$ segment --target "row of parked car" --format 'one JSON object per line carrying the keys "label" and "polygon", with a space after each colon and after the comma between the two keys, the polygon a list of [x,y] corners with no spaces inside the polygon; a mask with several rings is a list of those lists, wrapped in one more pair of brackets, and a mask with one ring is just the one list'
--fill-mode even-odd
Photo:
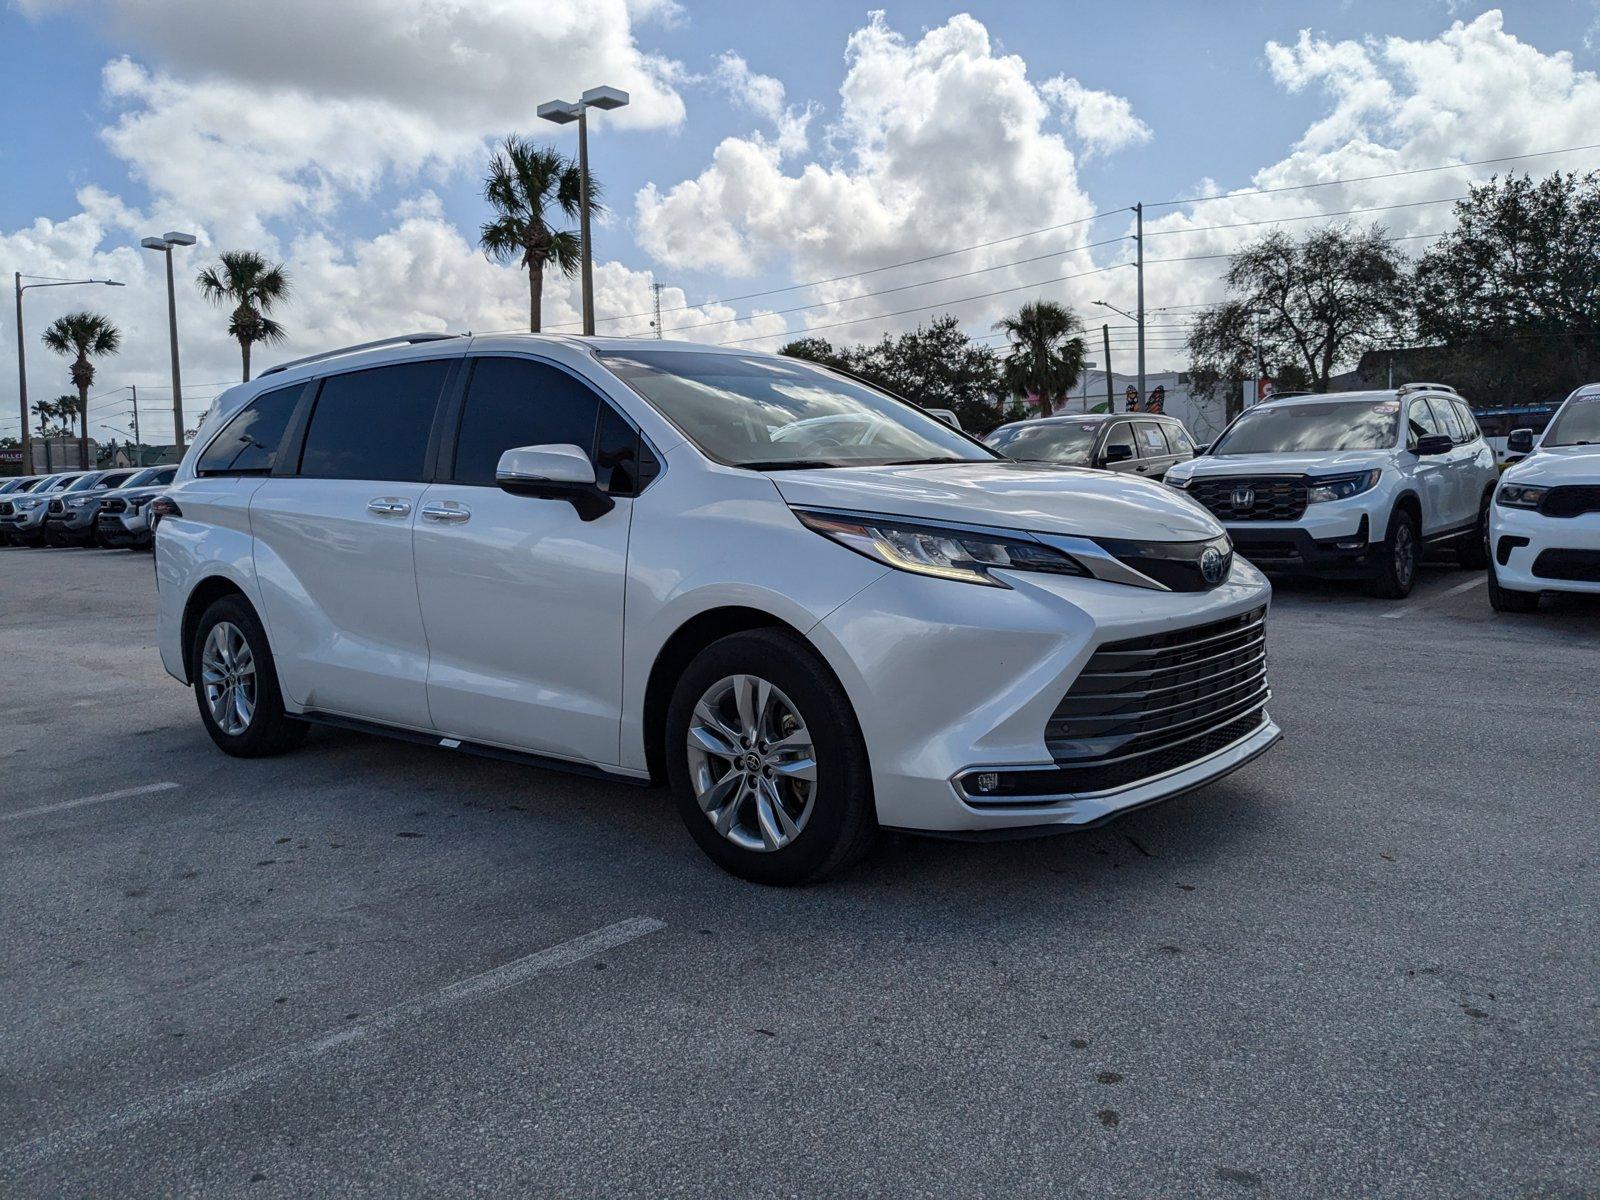
{"label": "row of parked car", "polygon": [[1002,426],[987,437],[987,445],[1012,458],[1136,474],[1184,491],[1221,521],[1237,550],[1268,573],[1363,579],[1374,595],[1396,599],[1410,594],[1423,553],[1449,551],[1468,569],[1489,569],[1489,600],[1500,611],[1531,612],[1545,591],[1600,593],[1600,384],[1581,386],[1566,400],[1540,435],[1520,428],[1505,438],[1511,462],[1502,476],[1496,453],[1465,400],[1447,385],[1417,383],[1390,390],[1279,399],[1244,411],[1210,446],[1197,446],[1176,418],[1145,414],[1085,414],[1033,419]]}
{"label": "row of parked car", "polygon": [[70,472],[14,478],[0,482],[0,545],[103,546],[149,549],[153,539],[152,503],[172,482],[178,467],[173,464],[153,467]]}

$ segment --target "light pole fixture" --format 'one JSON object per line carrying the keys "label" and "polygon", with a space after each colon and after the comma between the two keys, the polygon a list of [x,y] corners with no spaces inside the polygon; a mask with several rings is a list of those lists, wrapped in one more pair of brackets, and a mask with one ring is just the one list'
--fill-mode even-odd
{"label": "light pole fixture", "polygon": [[[23,292],[32,288],[86,285],[125,286],[120,282],[107,279],[62,280],[28,276],[14,272],[19,387],[19,402],[21,418],[21,443],[25,475],[33,472],[30,431],[28,425],[29,412],[27,389],[23,311]],[[24,278],[34,279],[36,282],[24,283]]]}
{"label": "light pole fixture", "polygon": [[627,92],[611,87],[597,87],[586,90],[576,102],[556,100],[539,105],[536,113],[539,117],[561,125],[576,121],[578,126],[580,191],[580,241],[582,320],[582,333],[588,337],[594,334],[593,296],[586,111],[590,108],[609,110],[626,106],[630,100]]}
{"label": "light pole fixture", "polygon": [[193,234],[170,231],[158,237],[148,237],[141,240],[141,247],[163,253],[166,260],[166,272],[169,307],[169,332],[175,445],[180,457],[184,450],[184,422],[182,401],[180,360],[176,319],[174,272],[172,253],[174,247],[195,245],[197,240]]}

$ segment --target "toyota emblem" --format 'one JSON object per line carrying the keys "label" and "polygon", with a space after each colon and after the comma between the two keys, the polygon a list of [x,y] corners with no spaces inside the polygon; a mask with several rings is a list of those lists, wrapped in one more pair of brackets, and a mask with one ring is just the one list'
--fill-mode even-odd
{"label": "toyota emblem", "polygon": [[1209,585],[1214,586],[1222,582],[1226,576],[1228,567],[1227,556],[1224,552],[1215,546],[1208,546],[1203,552],[1200,559],[1200,571],[1205,582]]}
{"label": "toyota emblem", "polygon": [[1237,510],[1246,510],[1254,507],[1255,495],[1253,488],[1245,486],[1234,488],[1231,498],[1232,507]]}

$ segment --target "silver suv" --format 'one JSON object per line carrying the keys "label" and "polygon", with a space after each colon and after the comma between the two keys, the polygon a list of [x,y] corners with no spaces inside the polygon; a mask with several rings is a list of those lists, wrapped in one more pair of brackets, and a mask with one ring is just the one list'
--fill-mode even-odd
{"label": "silver suv", "polygon": [[1364,578],[1373,595],[1394,599],[1409,595],[1424,548],[1451,547],[1464,567],[1481,570],[1486,564],[1486,519],[1498,476],[1493,454],[1464,399],[1448,386],[1418,383],[1391,390],[1307,396],[1264,403],[1239,415],[1203,456],[1171,469],[1165,482],[1183,490],[1223,522],[1240,553],[1268,572]]}

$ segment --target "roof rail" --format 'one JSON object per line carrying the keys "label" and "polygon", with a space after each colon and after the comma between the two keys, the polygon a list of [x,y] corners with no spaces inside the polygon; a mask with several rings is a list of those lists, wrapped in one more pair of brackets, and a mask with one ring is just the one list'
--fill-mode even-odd
{"label": "roof rail", "polygon": [[1440,391],[1452,394],[1460,395],[1454,387],[1444,383],[1416,381],[1400,385],[1397,390],[1397,395],[1404,395],[1414,391]]}
{"label": "roof rail", "polygon": [[419,332],[399,335],[335,349],[274,365],[261,372],[259,377],[281,372],[297,367],[335,357],[395,344],[416,344],[461,337],[461,334],[442,332]]}

